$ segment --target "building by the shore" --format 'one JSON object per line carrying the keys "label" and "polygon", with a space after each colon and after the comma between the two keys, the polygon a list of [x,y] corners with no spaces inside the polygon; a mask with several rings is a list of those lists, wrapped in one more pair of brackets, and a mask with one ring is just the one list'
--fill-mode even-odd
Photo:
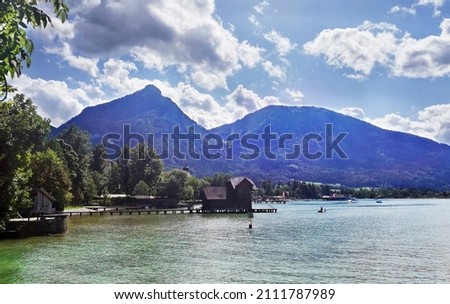
{"label": "building by the shore", "polygon": [[252,211],[252,191],[256,189],[254,182],[250,179],[246,177],[233,177],[227,181],[226,186],[222,187],[217,187],[209,186],[202,190],[200,194],[200,198],[202,201],[202,209],[212,211]]}
{"label": "building by the shore", "polygon": [[55,208],[53,207],[56,200],[53,196],[44,189],[42,188],[37,188],[32,191],[33,204],[33,210],[31,210],[35,213],[51,213],[55,212]]}

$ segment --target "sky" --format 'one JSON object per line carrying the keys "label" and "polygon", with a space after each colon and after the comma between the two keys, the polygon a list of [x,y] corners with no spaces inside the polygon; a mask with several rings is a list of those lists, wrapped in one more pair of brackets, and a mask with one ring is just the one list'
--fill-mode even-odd
{"label": "sky", "polygon": [[[324,107],[371,123],[383,128],[416,134],[443,143],[450,143],[450,0],[356,0],[111,0],[65,0],[70,7],[69,20],[63,24],[54,17],[52,28],[27,30],[35,45],[31,67],[11,83],[35,102],[41,115],[51,119],[52,125],[58,126],[78,114],[86,107],[104,103],[139,90],[150,84],[157,86],[164,96],[171,98],[187,115],[205,127],[210,128],[232,122],[268,105],[311,106]],[[50,3],[39,3],[40,7],[53,16]]]}

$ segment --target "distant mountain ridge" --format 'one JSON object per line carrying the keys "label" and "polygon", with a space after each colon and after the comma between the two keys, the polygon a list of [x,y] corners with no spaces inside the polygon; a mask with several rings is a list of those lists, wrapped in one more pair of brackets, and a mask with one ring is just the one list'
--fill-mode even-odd
{"label": "distant mountain ridge", "polygon": [[[130,125],[132,133],[155,134],[155,150],[161,149],[161,134],[171,134],[175,125],[179,125],[183,133],[191,125],[202,137],[207,134],[219,134],[224,140],[223,147],[213,151],[223,154],[222,158],[211,160],[202,157],[198,160],[190,159],[177,159],[172,156],[165,160],[167,167],[178,167],[188,165],[196,176],[205,176],[220,172],[229,172],[236,175],[247,175],[257,182],[266,179],[285,181],[291,179],[329,183],[339,183],[350,186],[384,186],[430,188],[435,189],[450,189],[450,146],[409,134],[385,130],[360,120],[322,108],[306,107],[268,106],[232,123],[221,126],[208,131],[191,119],[170,99],[162,96],[160,90],[150,85],[142,90],[104,104],[84,109],[81,113],[57,129],[58,133],[71,124],[75,124],[90,133],[93,143],[100,143],[103,136],[108,133],[122,133],[124,124]],[[341,133],[346,134],[337,145],[349,158],[339,157],[337,149],[333,150],[330,158],[326,158],[327,134],[327,125],[331,125],[332,133],[330,139],[336,139]],[[268,126],[277,139],[270,141],[270,149],[276,157],[275,161],[263,156],[267,148],[261,138]],[[246,146],[230,142],[225,142],[228,136],[234,133],[241,137],[246,134],[251,134]],[[302,154],[293,159],[286,159],[286,154],[294,152],[295,145],[299,146]],[[256,159],[248,160],[241,158],[242,154],[247,155],[259,149],[259,155]],[[306,159],[305,154],[314,154],[319,152],[324,154],[316,160]],[[201,153],[205,143],[199,140],[195,144],[195,150]],[[280,143],[280,137],[284,134],[292,139],[284,140],[284,148]],[[229,160],[226,156],[230,145],[234,145]],[[310,139],[306,151],[303,142],[305,138]]]}
{"label": "distant mountain ridge", "polygon": [[309,134],[318,134],[324,140],[316,144],[315,140],[311,141],[310,149],[312,153],[319,152],[325,154],[326,134],[326,125],[331,123],[334,139],[341,133],[347,134],[338,145],[344,151],[349,159],[342,159],[333,151],[332,158],[328,159],[324,155],[316,160],[308,160],[303,157],[292,160],[286,160],[282,156],[286,154],[286,149],[278,149],[276,154],[281,155],[275,162],[263,157],[253,161],[243,161],[237,158],[233,166],[239,168],[238,171],[244,171],[246,167],[255,168],[264,168],[264,172],[257,172],[257,178],[274,177],[283,180],[296,179],[329,183],[340,183],[351,186],[386,186],[432,188],[447,188],[450,183],[450,147],[444,144],[440,144],[428,139],[409,134],[385,130],[360,120],[322,108],[304,107],[269,106],[251,114],[233,123],[216,128],[211,131],[224,135],[241,130],[246,133],[262,134],[266,126],[271,125],[271,132],[279,134],[292,134],[294,138],[290,144],[301,143],[303,138]]}

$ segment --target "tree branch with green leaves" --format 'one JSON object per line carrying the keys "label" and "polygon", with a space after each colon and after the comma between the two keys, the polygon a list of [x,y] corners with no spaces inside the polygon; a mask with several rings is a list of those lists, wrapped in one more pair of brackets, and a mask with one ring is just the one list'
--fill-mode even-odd
{"label": "tree branch with green leaves", "polygon": [[28,37],[26,30],[28,27],[37,28],[45,28],[49,25],[53,26],[51,19],[43,10],[38,7],[38,2],[48,2],[52,4],[54,13],[63,23],[67,20],[69,9],[63,0],[47,0],[43,1],[31,0],[0,0],[0,91],[2,95],[0,101],[6,100],[8,92],[15,91],[12,87],[8,85],[7,80],[8,76],[12,78],[20,76],[22,72],[22,65],[25,63],[28,68],[31,64],[31,55],[34,49],[33,41]]}

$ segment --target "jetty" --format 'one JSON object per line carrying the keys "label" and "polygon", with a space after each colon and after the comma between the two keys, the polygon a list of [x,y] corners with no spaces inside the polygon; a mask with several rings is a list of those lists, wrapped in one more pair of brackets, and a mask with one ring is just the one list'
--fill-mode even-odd
{"label": "jetty", "polygon": [[14,239],[57,234],[67,232],[67,223],[66,219],[68,215],[63,213],[59,213],[57,214],[48,214],[32,215],[28,217],[11,219],[6,225],[6,230],[1,232],[0,233],[0,239]]}
{"label": "jetty", "polygon": [[[117,215],[123,215],[168,214],[208,214],[212,213],[227,214],[246,214],[250,212],[257,213],[276,213],[278,209],[274,208],[266,208],[244,209],[203,209],[199,208],[193,209],[182,208],[170,209],[152,209],[139,207],[125,206],[123,207],[92,207],[86,208],[87,210],[68,210],[57,214],[64,214],[70,217],[75,216],[86,216],[101,215],[99,216],[108,215],[112,216]],[[46,215],[51,217],[51,214]]]}
{"label": "jetty", "polygon": [[274,204],[286,204],[286,203],[289,199],[283,196],[267,196],[269,197],[260,198],[262,197],[253,198],[253,203],[258,204],[266,203],[267,204],[273,203]]}

